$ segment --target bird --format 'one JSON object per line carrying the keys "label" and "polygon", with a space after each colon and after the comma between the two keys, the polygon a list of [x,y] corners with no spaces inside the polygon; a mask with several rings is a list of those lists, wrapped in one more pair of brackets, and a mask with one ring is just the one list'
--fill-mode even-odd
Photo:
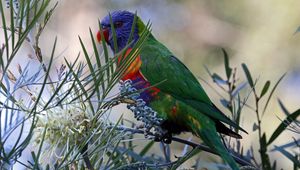
{"label": "bird", "polygon": [[[229,128],[228,125],[247,133],[246,131],[230,119],[212,102],[199,82],[189,69],[164,45],[156,39],[152,33],[149,34],[140,50],[138,55],[121,78],[123,80],[131,80],[137,89],[147,89],[141,92],[141,98],[145,101],[147,105],[157,112],[157,116],[163,120],[160,126],[168,132],[162,138],[169,144],[171,136],[185,132],[191,132],[196,136],[200,137],[204,143],[208,145],[211,149],[218,153],[223,160],[234,170],[239,169],[237,164],[232,157],[222,142],[222,139],[219,133],[239,139],[243,137]],[[102,33],[99,30],[96,35],[98,42],[105,41],[109,46],[115,55],[123,49],[127,48],[126,53],[129,53],[141,36],[142,32],[146,29],[146,26],[140,17],[133,13],[125,10],[117,10],[111,12],[101,20],[100,24]],[[132,41],[128,48],[127,44],[130,38]],[[117,61],[122,63],[121,54]],[[114,43],[114,31],[115,35],[116,43]]]}

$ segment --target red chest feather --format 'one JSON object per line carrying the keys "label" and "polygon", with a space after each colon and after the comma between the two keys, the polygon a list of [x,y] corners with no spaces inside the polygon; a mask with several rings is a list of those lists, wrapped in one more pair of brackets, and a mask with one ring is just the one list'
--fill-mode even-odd
{"label": "red chest feather", "polygon": [[[135,60],[133,61],[124,74],[121,79],[122,80],[124,81],[130,79],[134,83],[134,87],[139,90],[140,89],[147,89],[140,94],[141,96],[141,98],[143,98],[145,102],[151,101],[153,97],[157,95],[160,90],[159,89],[155,87],[151,87],[151,84],[147,80],[142,74],[140,71],[140,66],[141,68],[142,62],[140,56],[137,56]],[[120,56],[118,59],[118,66],[122,60],[128,56],[132,49],[128,49],[125,54],[123,58]]]}
{"label": "red chest feather", "polygon": [[[140,75],[139,70],[141,66],[142,62],[140,58],[140,56],[137,56],[136,58],[131,64],[128,68],[127,71],[126,71],[121,79],[124,80],[135,78],[135,77]],[[126,58],[131,51],[132,49],[130,48],[128,49],[127,50],[124,56],[125,57],[119,56],[118,59],[118,66],[122,60]]]}

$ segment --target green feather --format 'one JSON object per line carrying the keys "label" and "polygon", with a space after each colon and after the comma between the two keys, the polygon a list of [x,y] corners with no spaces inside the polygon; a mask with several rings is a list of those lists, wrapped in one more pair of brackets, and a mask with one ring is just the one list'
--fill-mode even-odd
{"label": "green feather", "polygon": [[215,120],[217,120],[239,129],[245,132],[247,132],[237,125],[218,109],[217,109],[211,101],[198,81],[185,65],[176,58],[173,55],[166,47],[159,42],[153,37],[149,37],[142,50],[141,51],[141,59],[142,61],[141,72],[148,81],[152,84],[159,84],[157,87],[163,92],[169,94],[191,106]]}
{"label": "green feather", "polygon": [[[231,168],[235,170],[239,169],[235,162],[222,143],[221,139],[216,130],[215,122],[210,118],[204,114],[200,114],[199,111],[180,100],[177,100],[172,96],[160,93],[159,100],[156,100],[150,103],[150,106],[156,110],[160,115],[164,119],[174,122],[178,126],[184,127],[185,128],[201,138],[207,145],[221,156],[223,160],[229,164]],[[170,113],[169,111],[175,104],[178,108],[177,113]],[[177,127],[172,127],[175,128]]]}
{"label": "green feather", "polygon": [[218,135],[216,130],[214,126],[212,126],[213,124],[209,118],[204,118],[202,117],[201,119],[197,119],[202,126],[201,128],[198,127],[193,124],[192,123],[191,127],[200,137],[210,148],[214,150],[222,157],[224,161],[228,163],[233,170],[239,170],[239,169],[236,163],[229,153],[228,152],[222,143],[220,139],[220,136]]}
{"label": "green feather", "polygon": [[[151,35],[148,38],[140,52],[142,63],[140,70],[145,79],[152,85],[158,84],[157,86],[160,90],[159,99],[154,100],[150,104],[151,107],[158,112],[159,116],[167,120],[174,122],[174,124],[187,129],[193,133],[201,137],[202,140],[213,149],[220,154],[221,157],[230,165],[232,169],[238,169],[237,165],[222,143],[216,129],[216,125],[219,121],[245,132],[247,132],[231,120],[224,114],[213,104],[196,78],[185,65],[181,62],[162,44]],[[137,21],[139,32],[141,32],[145,27],[142,21],[138,17]],[[170,111],[174,104],[175,102],[179,110],[175,114]]]}

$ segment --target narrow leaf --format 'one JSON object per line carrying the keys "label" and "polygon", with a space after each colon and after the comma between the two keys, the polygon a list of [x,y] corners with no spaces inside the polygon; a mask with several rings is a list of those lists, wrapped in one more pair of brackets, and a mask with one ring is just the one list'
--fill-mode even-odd
{"label": "narrow leaf", "polygon": [[261,98],[265,95],[268,90],[270,86],[270,81],[268,80],[265,84],[261,92],[260,97]]}
{"label": "narrow leaf", "polygon": [[11,38],[11,44],[12,50],[14,49],[15,41],[15,29],[14,22],[15,24],[14,17],[15,19],[14,12],[14,7],[13,2],[14,1],[10,0],[10,5],[11,3],[10,10],[10,16],[11,22],[10,20],[11,24],[10,22],[11,26],[10,24]]}
{"label": "narrow leaf", "polygon": [[227,81],[223,80],[222,77],[215,73],[212,75],[212,77],[213,81],[218,84],[220,85],[224,84],[222,85],[227,84]]}
{"label": "narrow leaf", "polygon": [[267,144],[269,145],[283,132],[286,128],[288,126],[294,121],[295,121],[300,114],[300,109],[298,109],[298,110],[286,117],[287,118],[283,121],[281,123],[273,133],[269,140]]}
{"label": "narrow leaf", "polygon": [[[5,46],[6,50],[6,54],[8,60],[9,57],[9,46],[8,44],[9,42],[7,30],[6,21],[4,11],[3,5],[1,0],[0,5],[0,9],[2,21],[4,36],[5,42],[6,48]],[[4,70],[6,69],[1,68]],[[13,17],[12,15],[11,17]]]}
{"label": "narrow leaf", "polygon": [[229,108],[229,101],[228,101],[225,99],[221,99],[220,101],[222,105],[226,108]]}
{"label": "narrow leaf", "polygon": [[113,47],[114,48],[115,52],[118,52],[118,46],[116,34],[115,29],[114,23],[113,23],[111,14],[109,13],[110,22],[112,34],[113,36],[113,44],[114,42]]}
{"label": "narrow leaf", "polygon": [[251,87],[252,88],[254,88],[254,85],[252,77],[249,70],[246,65],[246,64],[243,63],[242,66],[243,69],[249,84]]}
{"label": "narrow leaf", "polygon": [[247,82],[244,82],[240,84],[233,90],[231,95],[234,97],[238,94],[239,94],[239,92],[247,86]]}
{"label": "narrow leaf", "polygon": [[284,77],[285,75],[284,73],[279,79],[271,91],[268,98],[263,110],[262,115],[263,116],[266,110],[270,100],[274,92],[279,84]]}
{"label": "narrow leaf", "polygon": [[151,148],[154,144],[155,142],[154,141],[150,141],[141,151],[139,154],[140,156],[144,156]]}
{"label": "narrow leaf", "polygon": [[230,77],[231,76],[232,70],[229,65],[229,62],[228,55],[225,49],[223,47],[222,50],[224,57],[224,62],[226,74],[228,81]]}
{"label": "narrow leaf", "polygon": [[92,41],[93,47],[94,52],[98,68],[101,68],[101,64],[102,65],[100,60],[100,56],[96,45],[96,42],[94,38],[93,33],[92,34],[91,28],[89,28],[90,36]]}
{"label": "narrow leaf", "polygon": [[[298,139],[294,139],[294,141],[291,141],[287,143],[280,146],[277,146],[277,148],[282,148],[283,149],[287,148],[292,147],[292,148],[299,147],[298,144],[299,142],[300,144],[300,138]],[[273,152],[277,150],[278,149],[274,149],[274,148],[270,151]]]}
{"label": "narrow leaf", "polygon": [[280,152],[291,161],[295,164],[293,165],[299,168],[300,168],[300,163],[298,159],[297,160],[297,156],[294,156],[290,153],[284,149],[283,148],[279,148],[276,146],[275,145],[275,149],[279,151]]}
{"label": "narrow leaf", "polygon": [[280,99],[278,99],[279,106],[280,106],[282,110],[285,114],[287,116],[291,115],[290,114],[290,113],[284,105]]}

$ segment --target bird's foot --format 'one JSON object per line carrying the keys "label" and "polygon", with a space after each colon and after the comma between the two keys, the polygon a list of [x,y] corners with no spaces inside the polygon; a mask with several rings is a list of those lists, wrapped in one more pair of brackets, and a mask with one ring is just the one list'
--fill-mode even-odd
{"label": "bird's foot", "polygon": [[166,133],[168,134],[165,134],[163,141],[163,142],[167,144],[171,144],[172,140],[172,134],[170,133]]}
{"label": "bird's foot", "polygon": [[166,144],[171,144],[172,140],[172,134],[168,132],[161,134],[160,133],[156,133],[154,136],[154,141],[157,142],[164,142]]}

